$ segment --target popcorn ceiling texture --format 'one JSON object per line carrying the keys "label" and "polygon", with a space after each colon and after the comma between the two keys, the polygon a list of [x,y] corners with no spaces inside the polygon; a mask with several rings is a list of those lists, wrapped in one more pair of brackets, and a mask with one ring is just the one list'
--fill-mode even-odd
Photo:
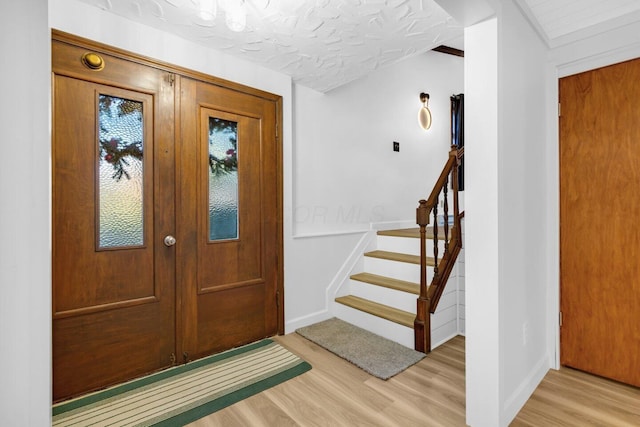
{"label": "popcorn ceiling texture", "polygon": [[357,79],[380,67],[423,52],[461,37],[464,30],[433,0],[246,0],[247,26],[243,32],[233,32],[224,24],[224,11],[219,6],[217,18],[210,23],[199,18],[195,0],[80,0],[115,14],[177,35],[184,38],[264,66],[291,76],[294,82],[321,92],[325,92]]}

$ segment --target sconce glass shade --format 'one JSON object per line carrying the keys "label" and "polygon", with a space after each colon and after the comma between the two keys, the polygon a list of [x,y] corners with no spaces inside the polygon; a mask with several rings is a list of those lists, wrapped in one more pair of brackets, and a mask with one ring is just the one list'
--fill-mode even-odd
{"label": "sconce glass shade", "polygon": [[425,130],[428,130],[431,126],[432,120],[432,116],[430,111],[428,107],[426,105],[422,107],[421,107],[419,111],[418,118],[419,123],[421,127]]}
{"label": "sconce glass shade", "polygon": [[420,125],[424,130],[428,130],[431,126],[432,120],[432,116],[430,111],[428,107],[428,102],[430,97],[428,93],[421,92],[420,95],[420,101],[422,102],[423,106],[420,108],[418,116],[418,121]]}

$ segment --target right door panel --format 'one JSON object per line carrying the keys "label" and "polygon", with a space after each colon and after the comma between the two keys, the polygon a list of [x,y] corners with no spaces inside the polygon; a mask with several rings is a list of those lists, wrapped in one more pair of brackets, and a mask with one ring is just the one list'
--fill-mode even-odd
{"label": "right door panel", "polygon": [[[179,166],[179,180],[178,233],[183,244],[178,253],[178,272],[184,316],[181,330],[183,347],[189,358],[195,358],[278,333],[277,291],[278,287],[278,183],[277,178],[276,103],[271,100],[183,77],[181,84],[181,150]],[[189,224],[196,224],[194,231],[190,233]]]}

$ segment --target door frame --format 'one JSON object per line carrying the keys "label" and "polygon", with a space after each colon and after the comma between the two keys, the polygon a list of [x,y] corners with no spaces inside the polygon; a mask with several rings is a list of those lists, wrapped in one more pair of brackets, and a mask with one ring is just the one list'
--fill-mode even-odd
{"label": "door frame", "polygon": [[[558,108],[560,79],[571,75],[593,70],[640,57],[640,42],[621,49],[611,49],[601,53],[595,52],[578,52],[577,57],[554,55],[547,65],[547,85],[546,92],[547,106],[546,110],[547,118],[547,133],[546,156],[548,168],[548,176],[546,193],[548,205],[546,218],[547,264],[547,292],[548,296],[547,317],[547,347],[549,351],[549,363],[551,368],[560,370],[560,297],[561,293],[560,280],[560,175],[560,140],[559,133],[560,129]],[[616,46],[615,39],[609,46]]]}
{"label": "door frame", "polygon": [[[276,130],[277,160],[275,165],[276,171],[276,191],[277,228],[276,232],[277,252],[276,280],[277,296],[277,332],[280,336],[285,333],[284,314],[284,270],[283,215],[283,150],[281,129],[283,129],[283,101],[282,96],[178,66],[174,65],[78,36],[55,29],[51,29],[51,40],[69,44],[122,59],[170,73],[178,76],[175,83],[177,87],[174,95],[176,112],[179,112],[179,104],[180,96],[179,92],[180,76],[186,77],[274,102],[276,110]],[[176,319],[180,319],[182,312],[179,295],[176,295]],[[179,155],[178,145],[179,137],[178,130],[176,129],[175,142],[176,140],[176,160]],[[176,331],[180,331],[181,325],[176,324]]]}

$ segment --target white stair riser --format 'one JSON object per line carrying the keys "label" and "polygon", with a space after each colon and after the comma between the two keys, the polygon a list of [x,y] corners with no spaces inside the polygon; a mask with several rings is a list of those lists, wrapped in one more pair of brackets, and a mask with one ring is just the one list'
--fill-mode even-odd
{"label": "white stair riser", "polygon": [[[364,271],[370,273],[416,283],[419,283],[420,279],[420,267],[418,264],[414,264],[364,256]],[[432,272],[432,268],[430,267],[427,272],[428,281],[431,281]]]}
{"label": "white stair riser", "polygon": [[[388,236],[377,236],[377,249],[386,251],[403,253],[407,254],[416,255],[420,255],[420,241],[416,238],[407,238]],[[426,244],[427,256],[433,257],[433,240],[427,240]],[[438,249],[439,258],[444,252],[444,241],[439,240]]]}
{"label": "white stair riser", "polygon": [[413,329],[404,326],[353,308],[344,305],[339,303],[335,303],[335,317],[393,341],[410,348],[414,348],[414,333]]}
{"label": "white stair riser", "polygon": [[356,296],[382,304],[390,306],[394,308],[409,312],[416,313],[417,295],[380,286],[375,285],[354,280],[352,280],[350,285],[351,289],[350,294]]}
{"label": "white stair riser", "polygon": [[[341,304],[336,302],[334,316],[342,320],[357,326],[409,348],[414,348],[414,333],[413,329],[398,324]],[[455,319],[439,322],[435,315],[431,315],[432,329],[432,350],[439,345],[457,334],[457,323]]]}

